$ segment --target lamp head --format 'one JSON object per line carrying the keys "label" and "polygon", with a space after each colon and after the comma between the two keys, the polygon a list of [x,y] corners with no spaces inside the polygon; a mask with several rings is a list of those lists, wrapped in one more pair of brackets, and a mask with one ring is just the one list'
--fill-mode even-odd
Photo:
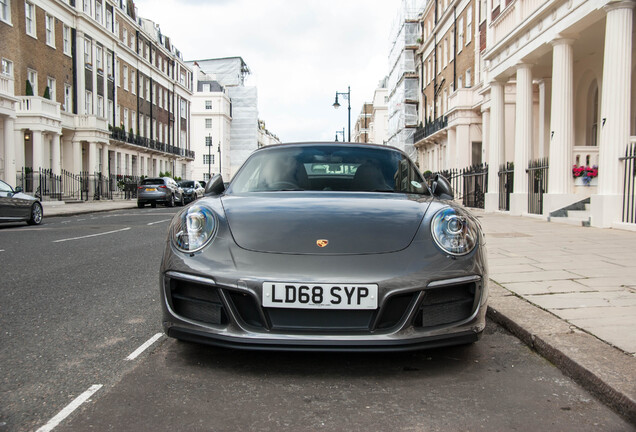
{"label": "lamp head", "polygon": [[337,109],[338,107],[339,109],[340,105],[338,101],[338,95],[336,91],[335,101],[333,105],[333,107]]}

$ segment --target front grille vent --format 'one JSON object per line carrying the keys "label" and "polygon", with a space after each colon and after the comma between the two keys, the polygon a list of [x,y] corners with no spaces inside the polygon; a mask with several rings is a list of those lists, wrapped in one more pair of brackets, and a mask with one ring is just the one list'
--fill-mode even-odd
{"label": "front grille vent", "polygon": [[226,312],[217,287],[182,280],[170,279],[170,290],[172,307],[175,313],[185,318],[209,324],[224,325],[228,323],[228,317]]}
{"label": "front grille vent", "polygon": [[472,282],[471,283],[438,287],[424,291],[424,297],[414,322],[415,327],[432,327],[449,324],[461,321],[469,318],[473,311],[477,289],[476,283]]}

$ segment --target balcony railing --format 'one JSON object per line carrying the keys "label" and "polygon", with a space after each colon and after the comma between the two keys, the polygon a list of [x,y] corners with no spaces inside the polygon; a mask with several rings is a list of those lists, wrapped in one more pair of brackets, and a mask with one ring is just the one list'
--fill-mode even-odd
{"label": "balcony railing", "polygon": [[418,127],[415,132],[413,136],[413,142],[416,143],[421,140],[447,127],[448,121],[446,116],[442,116],[433,121],[428,123],[422,127]]}
{"label": "balcony railing", "polygon": [[37,116],[45,116],[60,119],[60,104],[38,96],[20,96],[17,108],[18,113]]}
{"label": "balcony railing", "polygon": [[111,132],[111,138],[120,141],[146,148],[148,149],[160,151],[192,159],[194,159],[195,155],[194,151],[184,149],[152,139],[129,133],[127,133],[120,128],[114,128]]}
{"label": "balcony railing", "polygon": [[0,94],[8,95],[10,96],[14,96],[14,79],[10,77],[4,75],[0,75]]}
{"label": "balcony railing", "polygon": [[513,1],[506,1],[504,9],[496,13],[496,10],[493,10],[493,20],[491,26],[491,30],[493,33],[493,47],[502,40],[544,4],[546,3],[546,0],[515,0]]}

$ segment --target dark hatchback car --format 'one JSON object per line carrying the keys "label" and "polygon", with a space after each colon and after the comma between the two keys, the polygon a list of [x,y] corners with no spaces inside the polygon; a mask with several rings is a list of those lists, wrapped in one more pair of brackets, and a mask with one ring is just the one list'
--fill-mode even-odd
{"label": "dark hatchback car", "polygon": [[40,224],[43,218],[43,212],[41,203],[37,199],[32,196],[22,193],[22,189],[18,187],[14,189],[4,181],[0,180],[0,222],[24,221],[31,225],[36,225]]}
{"label": "dark hatchback car", "polygon": [[204,188],[198,181],[190,180],[184,180],[177,183],[182,188],[184,197],[184,201],[186,204],[190,202],[194,201],[202,197],[204,193]]}
{"label": "dark hatchback car", "polygon": [[141,181],[138,187],[137,200],[138,207],[142,208],[145,204],[149,204],[155,208],[158,202],[172,208],[176,203],[180,205],[184,205],[184,199],[183,192],[174,179],[167,177],[159,177],[157,178],[147,178]]}

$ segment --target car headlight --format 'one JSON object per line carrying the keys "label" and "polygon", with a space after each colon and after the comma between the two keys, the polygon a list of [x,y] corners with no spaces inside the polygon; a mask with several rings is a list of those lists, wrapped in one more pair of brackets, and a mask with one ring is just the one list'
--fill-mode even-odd
{"label": "car headlight", "polygon": [[173,224],[171,231],[171,236],[173,243],[178,250],[189,253],[198,251],[207,245],[215,236],[218,224],[214,212],[206,206],[200,205],[196,205],[189,207],[179,215],[177,220]]}
{"label": "car headlight", "polygon": [[431,223],[431,229],[433,237],[437,245],[445,252],[452,255],[459,256],[467,254],[473,250],[477,244],[478,232],[474,222],[454,208],[446,207],[437,212],[434,216]]}

